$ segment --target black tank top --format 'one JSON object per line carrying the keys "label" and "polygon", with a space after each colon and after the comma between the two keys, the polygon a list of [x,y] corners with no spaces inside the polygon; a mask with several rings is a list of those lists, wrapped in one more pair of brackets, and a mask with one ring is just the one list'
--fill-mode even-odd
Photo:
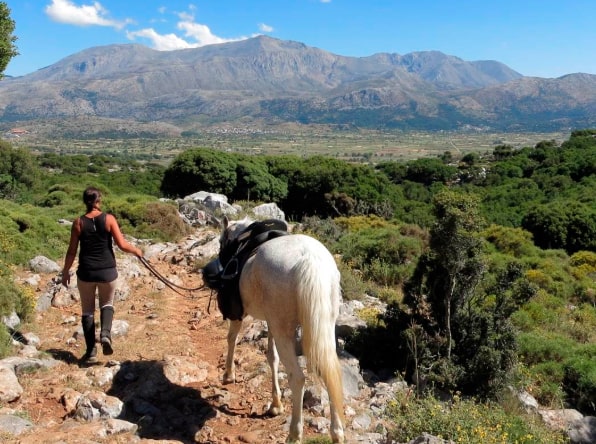
{"label": "black tank top", "polygon": [[94,218],[89,218],[85,216],[80,217],[81,225],[79,261],[77,272],[77,278],[83,281],[90,282],[110,282],[114,280],[118,277],[115,258],[112,245],[112,235],[106,229],[106,214],[102,213]]}

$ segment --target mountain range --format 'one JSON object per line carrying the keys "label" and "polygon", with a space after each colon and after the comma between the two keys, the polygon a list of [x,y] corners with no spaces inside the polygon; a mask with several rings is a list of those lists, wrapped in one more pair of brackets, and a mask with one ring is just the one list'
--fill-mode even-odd
{"label": "mountain range", "polygon": [[497,61],[468,61],[436,51],[415,52],[404,55],[381,53],[365,57],[345,57],[296,42],[260,36],[248,40],[173,51],[158,51],[136,44],[110,45],[86,49],[30,74],[0,81],[0,126],[5,127],[21,122],[94,118],[117,122],[162,122],[184,129],[197,129],[220,124],[271,125],[290,123],[336,125],[380,129],[456,130],[464,128],[478,128],[509,132],[528,131],[558,131],[596,126],[596,75],[577,73],[553,79],[524,76]]}

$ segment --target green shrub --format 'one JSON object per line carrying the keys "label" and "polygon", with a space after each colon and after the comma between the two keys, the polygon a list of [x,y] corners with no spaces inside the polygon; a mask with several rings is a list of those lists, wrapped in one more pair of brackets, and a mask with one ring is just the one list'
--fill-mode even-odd
{"label": "green shrub", "polygon": [[296,227],[294,232],[301,232],[312,236],[318,239],[326,245],[328,249],[333,252],[336,251],[336,243],[341,236],[346,230],[337,221],[330,218],[321,219],[320,217],[313,216],[303,218],[300,224]]}
{"label": "green shrub", "polygon": [[407,442],[427,433],[452,442],[471,444],[499,444],[506,443],[529,444],[562,444],[567,442],[562,432],[550,430],[535,418],[520,411],[508,411],[496,403],[478,403],[471,399],[463,399],[456,394],[450,402],[442,402],[431,396],[417,397],[411,392],[401,392],[388,404],[386,412],[392,425],[388,435],[397,442]]}
{"label": "green shrub", "polygon": [[361,276],[353,269],[340,261],[338,264],[341,276],[341,280],[342,296],[344,300],[360,300],[366,292],[367,286],[365,282],[363,282]]}
{"label": "green shrub", "polygon": [[570,404],[586,415],[594,416],[596,413],[596,361],[594,360],[595,352],[595,347],[591,346],[591,353],[572,357],[564,364],[564,375],[563,382],[565,391],[569,398]]}
{"label": "green shrub", "polygon": [[525,256],[534,255],[538,252],[538,248],[533,243],[531,233],[520,228],[513,228],[496,225],[493,224],[483,231],[483,235],[490,244],[494,245],[497,251],[519,258]]}
{"label": "green shrub", "polygon": [[549,361],[562,362],[573,354],[576,348],[576,343],[572,340],[556,333],[550,333],[538,331],[532,331],[534,332],[522,333],[518,336],[518,341],[519,353],[524,363],[528,365],[534,365]]}
{"label": "green shrub", "polygon": [[11,336],[9,332],[7,327],[2,323],[0,323],[0,358],[4,358],[10,356],[12,351],[11,340]]}
{"label": "green shrub", "polygon": [[418,258],[422,253],[424,242],[420,239],[402,235],[399,226],[389,225],[382,228],[373,228],[367,227],[345,233],[339,240],[337,247],[341,254],[343,260],[362,272],[363,279],[372,281],[382,286],[399,286],[409,278],[413,272]]}
{"label": "green shrub", "polygon": [[[21,321],[29,321],[35,308],[36,298],[34,290],[30,287],[25,287],[15,283],[11,267],[4,262],[0,261],[0,278],[4,284],[0,288],[0,317],[4,316],[8,316],[14,312],[18,315]],[[0,358],[8,356],[12,350],[11,347],[10,335],[6,326],[0,322]]]}
{"label": "green shrub", "polygon": [[181,219],[178,212],[177,205],[173,205],[169,203],[157,202],[150,202],[142,209],[142,222],[135,227],[135,237],[155,239],[160,239],[164,241],[176,241],[190,233],[193,229]]}
{"label": "green shrub", "polygon": [[68,194],[63,191],[52,191],[46,196],[37,203],[40,207],[54,207],[65,204],[69,199]]}
{"label": "green shrub", "polygon": [[190,233],[191,228],[181,220],[178,214],[177,204],[170,202],[161,202],[151,196],[131,194],[117,197],[109,200],[109,207],[119,223],[124,234],[138,238],[165,241],[175,241]]}
{"label": "green shrub", "polygon": [[17,205],[4,201],[0,201],[0,258],[7,263],[21,265],[25,264],[34,257],[40,255],[55,259],[64,254],[69,239],[69,228],[59,224],[57,219],[53,218],[38,208],[27,205]]}

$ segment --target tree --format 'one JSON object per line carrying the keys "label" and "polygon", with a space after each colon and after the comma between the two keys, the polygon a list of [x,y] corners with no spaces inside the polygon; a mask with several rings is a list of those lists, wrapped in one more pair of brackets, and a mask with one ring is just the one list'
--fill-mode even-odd
{"label": "tree", "polygon": [[583,250],[593,251],[596,247],[596,212],[588,205],[578,202],[562,199],[546,204],[538,205],[530,209],[522,220],[522,227],[533,234],[535,244],[544,249],[564,249],[570,254]]}
{"label": "tree", "polygon": [[411,307],[412,317],[411,327],[407,333],[408,342],[417,344],[415,353],[410,346],[416,366],[413,373],[418,374],[422,367],[428,369],[428,378],[445,388],[455,388],[461,378],[462,366],[458,364],[457,348],[453,337],[462,329],[466,329],[464,312],[471,302],[485,270],[482,254],[482,240],[479,234],[483,224],[478,209],[478,198],[473,195],[459,194],[450,190],[446,190],[435,195],[433,202],[433,210],[436,221],[430,233],[430,249],[420,259],[412,277],[404,287],[404,303]]}
{"label": "tree", "polygon": [[31,189],[38,183],[39,175],[39,170],[32,154],[27,150],[23,148],[13,148],[8,142],[0,141],[0,198],[12,200],[18,199],[22,192]]}
{"label": "tree", "polygon": [[239,161],[236,169],[237,177],[236,186],[231,197],[237,200],[247,199],[245,200],[272,202],[279,202],[286,197],[288,191],[286,182],[270,174],[267,170],[267,166],[261,158],[251,157],[246,157]]}
{"label": "tree", "polygon": [[429,278],[430,289],[429,298],[435,314],[447,336],[447,357],[450,358],[452,349],[452,321],[458,310],[469,301],[484,271],[484,267],[481,258],[481,240],[478,234],[482,224],[478,211],[478,200],[470,195],[459,195],[450,191],[446,191],[435,196],[434,205],[434,213],[437,218],[437,222],[431,230],[431,238],[430,245],[433,257],[434,267]]}
{"label": "tree", "polygon": [[17,37],[13,35],[15,27],[15,23],[10,16],[10,10],[5,2],[0,2],[0,79],[2,78],[5,69],[12,58],[19,54],[15,45]]}
{"label": "tree", "polygon": [[453,166],[447,165],[440,159],[432,158],[424,158],[411,161],[407,163],[407,171],[405,179],[408,180],[429,185],[435,182],[440,182],[445,183],[454,179],[457,175],[457,168]]}
{"label": "tree", "polygon": [[182,197],[200,191],[205,191],[230,195],[236,186],[236,176],[237,158],[230,154],[214,150],[199,148],[185,151],[177,157],[165,171],[161,186],[161,191],[165,196],[174,197]]}

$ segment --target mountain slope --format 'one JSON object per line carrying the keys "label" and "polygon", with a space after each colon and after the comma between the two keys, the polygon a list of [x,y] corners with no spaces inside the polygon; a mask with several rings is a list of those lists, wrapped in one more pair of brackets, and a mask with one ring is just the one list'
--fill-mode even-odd
{"label": "mountain slope", "polygon": [[467,61],[435,51],[419,52],[403,55],[382,53],[360,58],[339,56],[301,43],[261,36],[243,41],[162,53],[139,45],[113,45],[87,49],[31,74],[0,81],[0,123],[42,119],[64,119],[85,116],[136,121],[161,121],[193,127],[221,122],[292,122],[338,124],[392,128],[456,129],[463,125],[477,125],[503,130],[514,129],[555,129],[596,125],[596,75],[574,74],[555,79],[527,78],[496,61]]}

